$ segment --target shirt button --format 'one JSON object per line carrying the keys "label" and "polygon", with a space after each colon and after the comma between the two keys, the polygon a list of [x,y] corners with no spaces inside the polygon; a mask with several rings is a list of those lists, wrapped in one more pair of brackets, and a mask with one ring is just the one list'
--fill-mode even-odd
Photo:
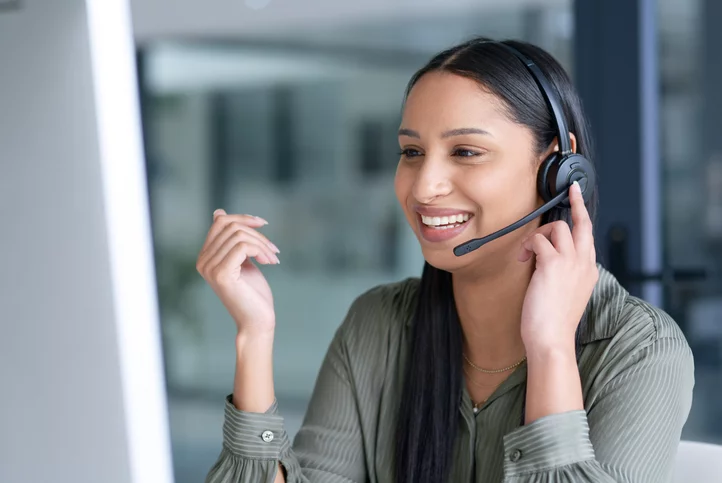
{"label": "shirt button", "polygon": [[521,450],[517,449],[515,449],[510,456],[510,460],[513,462],[516,462],[520,460],[522,455],[522,454]]}
{"label": "shirt button", "polygon": [[264,442],[269,443],[274,440],[274,433],[271,431],[264,431],[261,436]]}

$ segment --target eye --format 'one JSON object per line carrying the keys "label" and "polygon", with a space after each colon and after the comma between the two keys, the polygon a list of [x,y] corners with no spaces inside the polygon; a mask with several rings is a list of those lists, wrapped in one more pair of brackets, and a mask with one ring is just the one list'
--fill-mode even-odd
{"label": "eye", "polygon": [[404,157],[407,158],[413,158],[424,155],[418,150],[413,148],[405,148],[405,149],[400,150],[399,155]]}
{"label": "eye", "polygon": [[457,148],[452,152],[452,156],[457,157],[461,157],[465,158],[481,156],[485,153],[469,149],[463,148]]}

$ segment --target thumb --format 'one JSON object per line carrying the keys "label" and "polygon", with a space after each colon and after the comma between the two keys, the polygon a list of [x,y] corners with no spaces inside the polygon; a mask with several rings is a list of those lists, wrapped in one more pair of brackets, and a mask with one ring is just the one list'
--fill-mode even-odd
{"label": "thumb", "polygon": [[226,212],[222,209],[216,209],[213,213],[213,219],[215,220],[218,216],[222,215],[226,215]]}

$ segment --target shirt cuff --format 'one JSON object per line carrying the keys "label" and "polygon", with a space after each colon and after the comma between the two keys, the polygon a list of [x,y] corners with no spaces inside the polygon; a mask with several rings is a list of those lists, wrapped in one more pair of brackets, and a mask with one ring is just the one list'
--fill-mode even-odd
{"label": "shirt cuff", "polygon": [[223,428],[223,444],[226,449],[237,456],[248,459],[279,460],[283,442],[287,437],[283,423],[283,418],[278,413],[276,399],[266,413],[253,413],[238,410],[232,403],[232,394],[226,397],[225,408],[225,418]]}
{"label": "shirt cuff", "polygon": [[594,450],[589,437],[589,430],[586,411],[582,410],[576,410],[567,412],[549,415],[538,419],[527,425],[517,428],[504,436],[504,469],[507,476],[538,472],[595,458]]}

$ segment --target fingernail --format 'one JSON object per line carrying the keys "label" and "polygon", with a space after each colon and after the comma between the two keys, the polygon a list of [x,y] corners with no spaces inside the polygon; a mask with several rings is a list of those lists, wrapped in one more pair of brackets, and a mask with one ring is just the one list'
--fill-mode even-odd
{"label": "fingernail", "polygon": [[268,221],[258,216],[255,216],[253,217],[260,221],[264,223],[264,224],[268,224]]}
{"label": "fingernail", "polygon": [[269,245],[276,253],[280,253],[280,251],[277,247],[276,245],[269,241]]}
{"label": "fingernail", "polygon": [[213,214],[214,219],[217,215],[224,213],[224,210],[220,209],[216,209],[213,213]]}

